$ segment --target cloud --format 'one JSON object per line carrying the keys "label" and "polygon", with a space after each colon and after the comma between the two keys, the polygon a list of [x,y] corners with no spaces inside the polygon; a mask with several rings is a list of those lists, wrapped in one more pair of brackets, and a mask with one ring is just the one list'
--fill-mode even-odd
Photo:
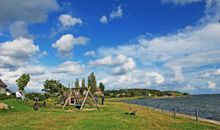
{"label": "cloud", "polygon": [[211,81],[208,81],[208,86],[206,86],[210,89],[216,89],[216,83]]}
{"label": "cloud", "polygon": [[[122,55],[126,57],[131,57],[135,59],[138,63],[138,67],[128,73],[133,72],[138,69],[143,69],[144,68],[148,70],[148,72],[161,72],[166,80],[158,86],[160,86],[164,89],[169,90],[168,86],[172,86],[172,90],[184,90],[180,88],[182,87],[190,92],[201,92],[208,88],[206,81],[213,80],[217,83],[220,83],[217,73],[217,68],[220,64],[220,27],[219,20],[216,20],[217,16],[219,16],[219,12],[220,2],[213,0],[209,6],[207,7],[209,11],[204,11],[205,16],[199,20],[196,26],[188,26],[176,32],[161,36],[142,36],[138,37],[134,40],[125,44],[112,47],[102,47],[97,50],[97,57],[104,57],[101,61],[99,58],[99,63],[106,64],[110,64],[111,58],[109,55],[113,56]],[[151,82],[146,81],[145,85],[153,86]],[[143,82],[136,82],[137,86],[142,86]],[[116,79],[114,86],[121,86],[116,84],[118,83]],[[113,67],[107,68],[112,72]],[[202,77],[200,76],[205,73],[208,73]],[[130,83],[131,84],[126,86],[131,86],[134,84]],[[112,80],[112,77],[109,77],[109,80]],[[108,79],[103,80],[108,82]],[[206,88],[201,87],[206,85]],[[208,20],[202,20],[204,19],[210,19]],[[129,79],[128,77],[123,79]],[[186,86],[189,84],[191,86]],[[124,74],[119,76],[126,75]]]}
{"label": "cloud", "polygon": [[23,66],[27,64],[35,54],[40,51],[38,46],[36,46],[33,42],[33,40],[21,37],[12,41],[10,41],[4,42],[0,44],[0,67],[5,68],[12,68],[10,69],[16,68],[20,66]]}
{"label": "cloud", "polygon": [[145,73],[145,75],[146,81],[148,85],[154,84],[158,84],[157,85],[162,83],[166,80],[165,79],[162,74],[161,74],[157,72],[149,72]]}
{"label": "cloud", "polygon": [[195,87],[189,84],[186,84],[188,85],[183,87],[182,86],[181,91],[190,91],[195,90]]}
{"label": "cloud", "polygon": [[28,90],[33,89],[35,91],[40,91],[42,89],[43,83],[46,78],[45,75],[48,69],[45,67],[38,65],[27,65],[16,69],[17,70],[13,70],[0,68],[0,74],[2,74],[2,80],[8,85],[9,89],[13,90],[14,92],[16,89],[16,79],[18,79],[22,74],[26,73],[30,74],[30,83],[28,83],[27,88]]}
{"label": "cloud", "polygon": [[14,22],[15,21],[22,21],[30,23],[37,23],[45,21],[47,19],[48,13],[59,10],[59,6],[56,0],[44,0],[42,4],[42,1],[40,0],[11,0],[3,1],[5,0],[1,1],[0,2],[0,23],[1,27],[5,27],[4,26]]}
{"label": "cloud", "polygon": [[59,16],[59,21],[62,25],[64,27],[69,27],[77,25],[77,24],[82,25],[83,23],[81,19],[80,18],[76,18],[68,14],[63,14]]}
{"label": "cloud", "polygon": [[135,69],[136,68],[136,64],[134,60],[132,59],[134,58],[129,57],[125,63],[124,63],[120,66],[118,66],[112,69],[112,74],[117,75],[125,74],[126,73]]}
{"label": "cloud", "polygon": [[101,23],[106,24],[108,23],[108,19],[107,16],[103,15],[99,20]]}
{"label": "cloud", "polygon": [[82,74],[84,71],[84,66],[79,64],[78,62],[67,61],[65,62],[64,63],[57,66],[51,71],[54,73],[67,73],[75,75],[78,74]]}
{"label": "cloud", "polygon": [[[199,67],[207,65],[218,64],[220,61],[220,44],[219,40],[220,36],[220,23],[212,23],[201,27],[196,27],[189,31],[184,30],[174,34],[170,34],[165,36],[155,37],[151,39],[143,38],[144,37],[138,38],[137,43],[131,43],[127,45],[120,45],[116,47],[110,48],[102,48],[98,49],[98,53],[103,56],[110,54],[115,55],[120,54],[137,58],[145,65],[152,65],[155,63],[160,63],[165,67],[180,66],[183,68],[188,68]],[[127,53],[131,51],[133,53]]]}
{"label": "cloud", "polygon": [[110,19],[121,18],[123,15],[123,8],[122,10],[121,6],[117,6],[117,9],[112,11],[110,15]]}
{"label": "cloud", "polygon": [[21,37],[28,37],[26,38],[31,37],[32,37],[29,33],[27,24],[25,22],[21,21],[17,21],[13,23],[10,27],[10,32],[13,38],[16,38],[14,39]]}
{"label": "cloud", "polygon": [[173,70],[174,74],[175,77],[174,77],[173,81],[182,82],[184,82],[185,79],[182,73],[182,68],[179,66],[172,66],[171,69]]}
{"label": "cloud", "polygon": [[49,54],[48,53],[47,51],[44,51],[39,54],[38,55],[39,58],[45,57]]}
{"label": "cloud", "polygon": [[107,89],[117,89],[134,88],[150,88],[155,89],[155,86],[162,84],[165,79],[164,79],[163,75],[158,72],[150,71],[145,70],[147,69],[138,69],[138,68],[136,69],[128,72],[122,75],[111,75],[106,72],[97,72],[96,74],[99,82],[103,82],[106,85]]}
{"label": "cloud", "polygon": [[111,56],[107,56],[100,59],[98,59],[94,61],[90,61],[90,63],[89,64],[93,66],[104,66],[111,67],[111,73],[114,75],[121,75],[133,70],[136,68],[136,64],[133,58],[131,57],[127,57],[123,55],[118,55],[114,57],[110,55]]}
{"label": "cloud", "polygon": [[202,74],[201,75],[202,78],[207,78],[211,76],[211,74],[207,72]]}
{"label": "cloud", "polygon": [[202,0],[161,0],[162,3],[172,3],[178,5],[183,5],[195,3],[204,1]]}
{"label": "cloud", "polygon": [[200,76],[201,78],[205,78],[218,77],[216,76],[220,75],[220,69],[212,69],[201,73]]}
{"label": "cloud", "polygon": [[90,64],[96,66],[96,65],[101,66],[109,66],[120,65],[126,62],[128,58],[126,56],[122,55],[118,55],[114,57],[110,55],[111,56],[107,56],[100,59],[98,59],[94,61],[90,62]]}
{"label": "cloud", "polygon": [[89,39],[85,37],[81,36],[77,37],[75,37],[71,34],[68,34],[64,35],[58,40],[54,43],[52,45],[53,48],[56,48],[61,55],[67,57],[69,57],[73,54],[71,53],[75,45],[83,45],[87,43]]}
{"label": "cloud", "polygon": [[216,75],[220,75],[220,69],[218,69],[213,73]]}
{"label": "cloud", "polygon": [[84,72],[84,65],[82,65],[78,62],[70,61],[65,61],[65,62],[58,65],[54,67],[47,66],[43,66],[36,64],[33,65],[29,64],[20,67],[14,70],[11,70],[7,68],[1,68],[0,66],[0,72],[1,78],[8,86],[11,90],[15,91],[17,87],[16,86],[16,79],[18,79],[23,73],[27,73],[30,74],[30,81],[27,86],[25,90],[28,91],[40,92],[43,87],[44,81],[47,79],[54,79],[59,80],[65,85],[66,85],[74,80],[74,78],[76,78],[83,74]]}
{"label": "cloud", "polygon": [[94,57],[96,55],[95,51],[88,51],[83,54],[86,56],[90,56]]}
{"label": "cloud", "polygon": [[110,12],[109,17],[105,15],[102,15],[100,19],[99,20],[102,24],[106,24],[115,19],[123,18],[121,17],[124,15],[123,10],[120,5],[118,6],[117,7],[115,10],[111,11],[111,14]]}

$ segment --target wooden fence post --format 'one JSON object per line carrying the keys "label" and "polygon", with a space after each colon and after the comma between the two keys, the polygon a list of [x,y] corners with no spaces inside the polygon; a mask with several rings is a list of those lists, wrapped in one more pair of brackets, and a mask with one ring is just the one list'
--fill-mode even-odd
{"label": "wooden fence post", "polygon": [[174,118],[176,118],[176,107],[174,107]]}

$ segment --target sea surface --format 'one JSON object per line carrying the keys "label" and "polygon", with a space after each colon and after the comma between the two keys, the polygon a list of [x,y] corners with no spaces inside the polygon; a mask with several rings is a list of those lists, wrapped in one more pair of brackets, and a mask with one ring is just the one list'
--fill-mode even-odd
{"label": "sea surface", "polygon": [[214,95],[194,95],[185,97],[167,98],[154,98],[144,99],[140,99],[125,101],[123,102],[141,105],[145,106],[154,107],[158,109],[163,109],[169,111],[173,111],[175,107],[178,113],[182,113],[191,115],[195,115],[196,111],[196,109],[198,109],[199,117],[220,121],[220,94],[215,94],[217,95],[212,94]]}

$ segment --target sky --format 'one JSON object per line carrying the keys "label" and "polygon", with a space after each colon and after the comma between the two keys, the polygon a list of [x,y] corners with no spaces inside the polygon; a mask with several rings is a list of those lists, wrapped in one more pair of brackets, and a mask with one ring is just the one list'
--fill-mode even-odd
{"label": "sky", "polygon": [[76,78],[82,80],[83,78],[87,79],[88,75],[92,72],[96,73],[97,81],[105,84],[106,89],[116,89],[139,88],[180,91],[195,94],[213,94],[220,93],[220,0],[140,0],[136,1],[132,0],[63,0],[9,0],[5,1],[1,0],[0,3],[0,77],[8,86],[8,88],[15,91],[17,88],[15,81],[24,73],[29,73],[31,78],[25,90],[31,92],[40,92],[46,79],[56,79],[66,86],[72,87]]}

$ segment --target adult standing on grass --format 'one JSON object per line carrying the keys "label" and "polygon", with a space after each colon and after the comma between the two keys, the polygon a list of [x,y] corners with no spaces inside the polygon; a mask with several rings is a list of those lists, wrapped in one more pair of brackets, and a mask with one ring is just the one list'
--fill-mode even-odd
{"label": "adult standing on grass", "polygon": [[98,103],[98,95],[95,95],[95,99],[97,105]]}
{"label": "adult standing on grass", "polygon": [[16,99],[20,100],[24,100],[25,99],[20,90],[17,90],[15,94],[16,94]]}
{"label": "adult standing on grass", "polygon": [[25,100],[24,92],[23,94],[24,89],[27,85],[30,80],[30,75],[28,74],[22,74],[16,81],[18,87],[18,91],[16,93],[16,98],[22,98],[20,99]]}
{"label": "adult standing on grass", "polygon": [[34,102],[33,109],[36,111],[38,111],[39,107],[40,107],[38,102],[39,100],[39,98],[37,97],[34,98],[35,104]]}
{"label": "adult standing on grass", "polygon": [[101,102],[103,106],[104,104],[104,95],[101,96]]}

